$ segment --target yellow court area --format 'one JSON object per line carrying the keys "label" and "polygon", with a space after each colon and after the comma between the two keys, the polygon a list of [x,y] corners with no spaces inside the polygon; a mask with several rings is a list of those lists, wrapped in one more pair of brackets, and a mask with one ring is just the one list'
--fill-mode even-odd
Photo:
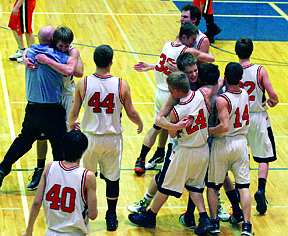
{"label": "yellow court area", "polygon": [[[140,61],[156,63],[164,43],[170,40],[174,40],[180,28],[180,12],[172,1],[146,0],[139,1],[127,0],[91,0],[85,1],[67,0],[49,1],[37,1],[33,20],[34,35],[45,25],[66,26],[72,29],[74,33],[73,45],[79,49],[81,57],[84,63],[84,75],[95,73],[95,65],[93,61],[94,47],[103,44],[109,44],[114,50],[114,57],[111,74],[122,78],[128,82],[131,88],[132,100],[144,123],[144,131],[137,136],[137,126],[130,122],[124,112],[122,120],[124,131],[124,148],[120,186],[120,196],[118,201],[117,212],[119,223],[118,231],[112,232],[106,231],[105,214],[107,207],[105,196],[105,182],[97,177],[97,191],[99,215],[97,219],[90,222],[91,236],[102,235],[193,235],[194,231],[179,224],[179,216],[185,211],[187,202],[187,192],[179,200],[171,196],[157,215],[157,225],[155,229],[147,229],[134,226],[128,219],[127,206],[141,199],[147,188],[151,179],[158,171],[148,171],[142,176],[136,176],[133,169],[136,159],[139,155],[145,134],[152,127],[154,120],[154,97],[156,88],[153,71],[141,73],[134,70],[133,65]],[[251,219],[255,235],[268,236],[285,236],[288,225],[288,145],[288,121],[287,114],[288,102],[287,95],[288,59],[288,42],[261,42],[255,41],[251,62],[263,65],[267,70],[274,88],[281,102],[274,108],[268,109],[276,142],[278,160],[270,165],[270,170],[266,190],[267,199],[269,203],[267,213],[261,217],[256,210],[253,195],[257,191],[258,179],[257,163],[251,161],[251,189],[252,206]],[[1,161],[13,140],[20,132],[25,112],[26,101],[25,92],[25,65],[10,61],[8,57],[16,52],[17,46],[12,34],[8,27],[9,18],[15,0],[2,0],[0,8],[0,81],[0,159]],[[27,191],[28,178],[36,164],[36,149],[34,145],[33,149],[23,156],[13,167],[13,171],[6,177],[0,190],[0,236],[20,235],[25,230],[35,193]],[[210,50],[214,55],[222,76],[227,62],[239,60],[234,53],[235,41],[225,41],[218,40]],[[44,235],[46,228],[43,210],[41,209],[34,228],[34,235]],[[241,225],[235,227],[227,223],[221,223],[221,235],[241,235]],[[231,213],[230,204],[222,188],[221,197],[227,210]],[[147,160],[154,154],[155,146],[148,155]],[[49,148],[48,161],[52,160],[51,148]],[[195,218],[198,219],[198,211]]]}

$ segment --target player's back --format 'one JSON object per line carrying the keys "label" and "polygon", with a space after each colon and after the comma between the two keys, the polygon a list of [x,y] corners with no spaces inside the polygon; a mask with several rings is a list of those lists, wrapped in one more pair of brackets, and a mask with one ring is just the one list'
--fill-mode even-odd
{"label": "player's back", "polygon": [[57,161],[49,163],[46,176],[46,185],[43,200],[43,206],[47,225],[49,231],[67,233],[74,236],[76,232],[81,235],[89,234],[88,221],[86,197],[84,195],[85,180],[88,170],[85,169],[76,165],[73,167],[68,168],[64,166],[63,162]]}
{"label": "player's back", "polygon": [[266,101],[265,90],[262,85],[261,82],[260,72],[263,67],[258,65],[252,64],[253,63],[250,64],[245,66],[241,66],[243,67],[243,76],[240,82],[240,87],[245,89],[248,93],[249,96],[250,112],[261,112],[267,110],[268,108],[266,105]]}
{"label": "player's back", "polygon": [[245,135],[248,133],[249,123],[249,101],[247,92],[243,89],[238,90],[240,91],[235,91],[229,90],[218,96],[223,98],[227,101],[228,105],[229,119],[229,129],[227,132],[215,135],[216,139],[218,137],[222,137],[226,136],[230,137],[238,135]]}
{"label": "player's back", "polygon": [[84,94],[82,100],[84,108],[84,115],[81,124],[83,131],[88,132],[94,134],[119,134],[123,132],[123,129],[121,125],[121,117],[122,113],[123,103],[121,96],[121,87],[122,79],[114,76],[109,75],[105,76],[101,76],[95,73],[84,78]]}
{"label": "player's back", "polygon": [[178,141],[180,146],[191,147],[198,147],[206,144],[208,136],[208,118],[211,112],[203,91],[200,90],[194,91],[188,96],[179,100],[181,101],[174,107],[173,111],[178,121],[186,117],[187,118],[193,116],[194,120],[191,126],[187,127],[188,128],[180,130]]}
{"label": "player's back", "polygon": [[168,91],[168,86],[166,81],[168,76],[172,73],[168,68],[168,62],[176,62],[177,59],[179,55],[185,52],[188,47],[182,44],[183,43],[177,44],[175,42],[169,41],[167,42],[166,42],[161,52],[160,58],[159,58],[154,70],[154,74],[156,85],[159,89]]}

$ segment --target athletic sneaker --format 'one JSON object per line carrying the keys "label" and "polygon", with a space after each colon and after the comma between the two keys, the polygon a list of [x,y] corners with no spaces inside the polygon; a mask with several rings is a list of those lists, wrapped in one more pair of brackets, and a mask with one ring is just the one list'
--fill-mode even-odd
{"label": "athletic sneaker", "polygon": [[194,231],[195,234],[198,235],[204,235],[210,232],[210,229],[211,231],[213,227],[211,223],[209,218],[200,218],[199,221],[199,223],[197,227]]}
{"label": "athletic sneaker", "polygon": [[264,214],[267,210],[267,205],[268,201],[266,199],[264,190],[260,189],[262,190],[258,190],[255,194],[254,197],[257,204],[256,206],[256,210],[261,214]]}
{"label": "athletic sneaker", "polygon": [[210,217],[210,221],[211,223],[213,228],[210,230],[210,233],[215,234],[220,233],[220,220],[219,218],[215,219],[211,219]]}
{"label": "athletic sneaker", "polygon": [[15,61],[18,59],[16,58],[21,58],[25,49],[22,49],[18,48],[16,53],[14,55],[10,56],[9,57],[10,60]]}
{"label": "athletic sneaker", "polygon": [[19,63],[23,63],[23,57],[19,57],[21,58],[17,58],[17,62]]}
{"label": "athletic sneaker", "polygon": [[150,228],[155,228],[156,226],[156,218],[151,217],[148,213],[147,211],[143,211],[145,212],[137,213],[132,213],[128,215],[128,219],[133,223],[143,227]]}
{"label": "athletic sneaker", "polygon": [[2,185],[2,183],[4,179],[5,175],[5,173],[4,172],[0,170],[0,188]]}
{"label": "athletic sneaker", "polygon": [[137,173],[144,173],[145,171],[145,162],[143,161],[139,158],[137,158],[135,165],[134,171]]}
{"label": "athletic sneaker", "polygon": [[138,213],[143,211],[147,211],[146,210],[149,205],[145,200],[146,199],[141,199],[141,200],[135,203],[130,205],[127,207],[128,211],[132,212],[133,213]]}
{"label": "athletic sneaker", "polygon": [[250,236],[254,235],[254,232],[252,230],[252,226],[251,222],[243,222],[242,225],[242,231],[241,235],[245,235]]}
{"label": "athletic sneaker", "polygon": [[233,213],[229,218],[229,223],[233,224],[237,224],[243,222],[244,220],[244,216],[242,210],[241,211],[241,212],[237,214],[236,215],[233,211]]}
{"label": "athletic sneaker", "polygon": [[187,227],[188,228],[192,229],[196,228],[195,219],[193,214],[193,216],[190,222],[186,222],[185,220],[185,216],[186,212],[182,214],[181,214],[179,218],[179,220],[180,224],[181,224]]}
{"label": "athletic sneaker", "polygon": [[217,215],[221,221],[226,222],[228,221],[230,216],[228,212],[226,210],[222,204],[225,202],[222,201],[218,201]]}
{"label": "athletic sneaker", "polygon": [[145,164],[145,169],[151,169],[155,168],[157,164],[162,163],[164,162],[165,152],[162,153],[156,152],[155,153],[151,159]]}
{"label": "athletic sneaker", "polygon": [[32,181],[28,184],[27,189],[27,190],[32,191],[37,189],[41,179],[42,174],[44,170],[44,168],[41,168],[35,167],[34,170],[32,177],[30,175],[29,180],[30,180]]}
{"label": "athletic sneaker", "polygon": [[116,230],[118,226],[118,222],[116,213],[112,214],[108,214],[108,210],[106,213],[106,218],[105,216],[106,222],[106,226],[108,231],[114,231]]}

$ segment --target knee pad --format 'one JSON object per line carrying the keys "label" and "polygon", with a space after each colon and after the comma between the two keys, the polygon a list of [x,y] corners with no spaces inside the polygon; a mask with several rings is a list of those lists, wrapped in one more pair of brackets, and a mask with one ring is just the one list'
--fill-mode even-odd
{"label": "knee pad", "polygon": [[106,186],[106,197],[109,198],[118,198],[119,194],[119,179],[115,181],[111,181],[105,178]]}

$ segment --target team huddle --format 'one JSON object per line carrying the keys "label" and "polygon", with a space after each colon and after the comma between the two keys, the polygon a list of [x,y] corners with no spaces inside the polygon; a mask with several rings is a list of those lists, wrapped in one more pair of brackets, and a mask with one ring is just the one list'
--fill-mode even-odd
{"label": "team huddle", "polygon": [[[202,14],[198,7],[186,3],[181,9],[181,26],[175,41],[167,41],[164,45],[157,63],[140,62],[133,67],[139,72],[153,70],[157,88],[155,96],[155,122],[145,137],[140,154],[136,161],[134,171],[139,174],[153,168],[159,163],[165,162],[160,171],[152,179],[146,192],[141,200],[126,207],[131,213],[128,217],[131,222],[142,227],[155,228],[157,214],[170,195],[180,199],[185,189],[189,192],[187,211],[178,217],[181,225],[193,229],[196,235],[220,233],[220,221],[228,221],[232,224],[242,223],[242,235],[253,235],[251,217],[250,176],[249,146],[254,159],[259,165],[259,179],[258,189],[254,196],[257,204],[256,209],[261,215],[268,211],[265,190],[269,163],[276,160],[275,144],[267,109],[276,106],[279,101],[264,67],[250,62],[250,57],[253,51],[253,41],[245,36],[236,40],[235,51],[240,63],[231,62],[226,65],[223,79],[217,65],[213,64],[215,58],[209,50],[210,42],[222,30],[215,25],[214,34],[207,36],[197,29]],[[13,142],[0,165],[0,188],[4,179],[11,171],[12,165],[32,148],[32,144],[37,140],[39,153],[32,180],[27,187],[28,191],[38,189],[31,209],[27,230],[21,235],[26,236],[32,235],[34,225],[42,204],[48,229],[45,235],[89,235],[89,218],[93,220],[97,218],[96,176],[98,167],[100,168],[100,178],[106,182],[106,196],[108,209],[105,216],[107,231],[114,231],[118,228],[117,207],[123,143],[121,119],[123,107],[130,121],[137,125],[137,134],[143,131],[143,123],[132,102],[129,84],[120,78],[109,74],[113,63],[113,49],[108,45],[100,45],[94,50],[95,73],[80,79],[76,86],[73,76],[83,77],[83,64],[78,49],[72,46],[73,32],[68,27],[58,27],[46,26],[38,31],[39,44],[33,44],[23,52],[22,60],[26,67],[26,97],[28,101],[21,132]],[[233,215],[224,215],[219,190],[224,185],[227,196],[233,208]],[[48,139],[51,144],[54,161],[45,166]],[[151,159],[146,162],[146,156],[160,135],[157,150]],[[206,210],[203,193],[206,186],[210,217]],[[81,124],[77,121],[83,104],[84,112]],[[194,213],[196,206],[199,213],[199,224],[196,223]],[[228,170],[234,174],[235,187],[229,177]],[[270,98],[266,99],[265,90]]]}

